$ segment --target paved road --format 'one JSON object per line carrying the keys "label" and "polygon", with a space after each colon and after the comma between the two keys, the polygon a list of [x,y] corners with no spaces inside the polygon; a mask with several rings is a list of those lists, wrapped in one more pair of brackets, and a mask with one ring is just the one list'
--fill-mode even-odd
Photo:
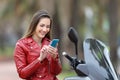
{"label": "paved road", "polygon": [[8,61],[6,62],[0,62],[0,80],[23,80],[19,78],[16,71],[15,65],[13,61]]}

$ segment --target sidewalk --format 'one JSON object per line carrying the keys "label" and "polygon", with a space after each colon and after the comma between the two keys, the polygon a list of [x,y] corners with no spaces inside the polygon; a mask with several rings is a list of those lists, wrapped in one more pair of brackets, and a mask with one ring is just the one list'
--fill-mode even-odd
{"label": "sidewalk", "polygon": [[16,71],[15,65],[13,61],[9,60],[11,61],[8,61],[0,62],[0,80],[23,80],[21,79],[20,79]]}

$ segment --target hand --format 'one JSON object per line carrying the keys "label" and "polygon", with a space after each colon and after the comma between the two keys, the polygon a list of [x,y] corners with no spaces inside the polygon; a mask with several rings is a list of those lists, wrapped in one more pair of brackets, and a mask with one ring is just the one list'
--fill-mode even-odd
{"label": "hand", "polygon": [[48,48],[48,52],[51,56],[52,57],[55,59],[56,58],[58,54],[57,53],[57,48],[55,48],[49,45]]}
{"label": "hand", "polygon": [[40,53],[40,57],[38,58],[41,62],[42,61],[47,57],[48,51],[47,52],[48,48],[47,50],[48,46],[46,45],[44,45],[41,50]]}

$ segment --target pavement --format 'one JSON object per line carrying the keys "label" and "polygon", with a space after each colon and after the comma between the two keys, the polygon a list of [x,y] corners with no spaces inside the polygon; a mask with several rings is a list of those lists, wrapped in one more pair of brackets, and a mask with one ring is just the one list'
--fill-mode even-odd
{"label": "pavement", "polygon": [[5,61],[1,62],[0,60],[0,80],[23,80],[21,79],[20,79],[16,71],[16,67],[15,66],[14,61],[10,60],[9,61]]}

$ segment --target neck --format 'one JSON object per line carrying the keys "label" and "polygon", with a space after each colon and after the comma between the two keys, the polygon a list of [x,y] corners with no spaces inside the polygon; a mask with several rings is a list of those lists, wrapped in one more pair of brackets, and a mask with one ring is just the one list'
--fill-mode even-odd
{"label": "neck", "polygon": [[32,38],[39,44],[41,44],[42,39],[41,39],[35,35],[33,35]]}

